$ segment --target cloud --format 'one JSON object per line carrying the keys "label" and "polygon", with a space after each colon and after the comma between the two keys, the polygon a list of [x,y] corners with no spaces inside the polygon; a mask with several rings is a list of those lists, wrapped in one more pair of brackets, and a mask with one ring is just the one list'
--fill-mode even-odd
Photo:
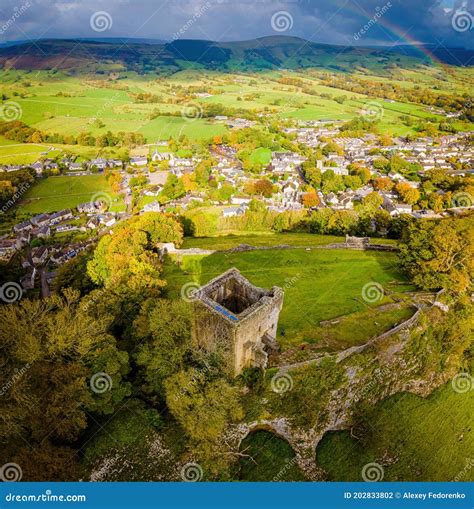
{"label": "cloud", "polygon": [[[0,32],[0,41],[65,37],[115,37],[169,39],[175,37],[216,40],[241,40],[280,34],[297,36],[319,42],[347,45],[398,44],[411,40],[437,44],[448,47],[457,46],[472,48],[473,43],[470,30],[462,32],[453,29],[452,18],[457,9],[462,8],[474,15],[474,0],[464,2],[458,0],[326,0],[126,0],[2,0],[0,15],[0,27],[6,28]],[[271,21],[276,12],[285,12],[292,18],[291,28],[283,32],[276,30]],[[98,31],[90,21],[95,12],[106,12],[112,21],[106,29]],[[367,25],[370,29],[354,38]]]}

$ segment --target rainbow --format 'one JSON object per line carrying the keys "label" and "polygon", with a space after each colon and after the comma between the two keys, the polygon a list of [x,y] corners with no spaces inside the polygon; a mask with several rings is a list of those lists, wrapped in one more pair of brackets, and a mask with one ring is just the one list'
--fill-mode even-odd
{"label": "rainbow", "polygon": [[[360,7],[355,5],[352,5],[347,1],[342,8],[364,18],[369,22],[372,18],[375,22],[375,24],[382,28],[397,40],[391,45],[395,47],[399,45],[408,45],[417,49],[420,55],[421,56],[428,60],[429,64],[434,65],[441,65],[442,61],[437,57],[421,42],[410,36],[408,32],[388,20],[388,14],[390,7],[390,1],[376,11],[372,16]],[[379,15],[378,13],[385,7],[388,6],[386,13]]]}

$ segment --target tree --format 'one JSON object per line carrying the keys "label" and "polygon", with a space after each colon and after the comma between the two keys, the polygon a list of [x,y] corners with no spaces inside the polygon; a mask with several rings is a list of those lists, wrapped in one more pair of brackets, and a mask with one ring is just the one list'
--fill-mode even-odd
{"label": "tree", "polygon": [[[225,456],[227,448],[221,439],[222,434],[228,423],[243,418],[243,411],[239,402],[238,389],[230,385],[224,378],[212,378],[206,370],[188,369],[177,373],[166,380],[165,384],[167,405],[173,415],[180,424],[193,445],[193,450],[201,456],[204,463],[213,471],[217,471],[226,463]],[[221,465],[218,463],[221,458]]]}
{"label": "tree", "polygon": [[396,191],[404,202],[412,205],[416,203],[420,198],[420,193],[417,189],[412,187],[407,183],[403,182],[399,182],[395,187]]}
{"label": "tree", "polygon": [[374,189],[382,191],[390,191],[393,187],[393,183],[391,179],[387,177],[379,177],[375,179],[374,178],[373,185]]}
{"label": "tree", "polygon": [[472,255],[474,248],[474,215],[444,219],[438,221],[424,220],[413,222],[405,229],[400,247],[400,261],[402,266],[412,279],[416,285],[425,290],[437,290],[443,288],[453,293],[464,292],[469,288],[474,267],[474,261]]}
{"label": "tree", "polygon": [[145,392],[164,398],[164,381],[184,367],[185,356],[190,351],[191,339],[192,310],[190,305],[184,301],[150,300],[143,303],[139,316],[135,319],[132,330],[134,338],[139,345],[136,356],[137,364],[142,367],[146,385]]}
{"label": "tree", "polygon": [[271,196],[273,192],[273,183],[266,179],[261,179],[256,181],[253,185],[255,194],[258,194],[267,198]]}
{"label": "tree", "polygon": [[157,295],[166,283],[160,278],[161,268],[161,259],[155,245],[160,242],[174,242],[179,246],[182,240],[182,227],[174,218],[160,213],[150,212],[134,218],[118,226],[112,235],[102,237],[94,253],[93,258],[87,263],[87,270],[90,277],[95,284],[113,289],[116,294],[120,294],[124,297],[133,297],[133,301],[140,301],[152,292]]}
{"label": "tree", "polygon": [[98,318],[89,313],[85,303],[79,300],[79,292],[67,289],[62,296],[57,295],[41,300],[22,299],[19,303],[0,307],[0,321],[10,326],[0,328],[0,384],[3,393],[0,399],[0,441],[18,445],[23,440],[42,448],[44,439],[48,438],[44,446],[53,447],[50,459],[44,459],[45,464],[55,461],[55,452],[60,452],[50,444],[73,442],[86,427],[89,413],[110,414],[124,398],[130,394],[130,384],[123,379],[129,370],[127,353],[118,350],[115,338],[108,332],[112,317],[103,315]]}
{"label": "tree", "polygon": [[308,192],[303,194],[302,197],[302,202],[304,206],[308,208],[313,207],[320,206],[321,202],[316,192],[313,190],[312,192]]}

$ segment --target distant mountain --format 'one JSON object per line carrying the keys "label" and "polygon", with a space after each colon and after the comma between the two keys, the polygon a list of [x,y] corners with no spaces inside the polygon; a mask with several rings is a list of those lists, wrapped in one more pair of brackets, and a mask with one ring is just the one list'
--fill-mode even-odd
{"label": "distant mountain", "polygon": [[[172,73],[183,69],[196,68],[225,71],[254,71],[279,68],[292,69],[311,67],[339,71],[369,70],[381,73],[387,72],[397,66],[409,68],[429,64],[430,59],[414,48],[400,47],[389,48],[345,47],[316,43],[293,37],[275,36],[240,42],[217,42],[202,40],[178,40],[167,43],[162,41],[129,39],[59,39],[41,40],[34,43],[25,42],[0,48],[0,65],[5,68],[28,69],[63,70],[73,73],[107,73],[113,71],[135,71],[139,73],[165,72]],[[437,57],[456,65],[472,64],[474,52],[466,50],[446,50]]]}

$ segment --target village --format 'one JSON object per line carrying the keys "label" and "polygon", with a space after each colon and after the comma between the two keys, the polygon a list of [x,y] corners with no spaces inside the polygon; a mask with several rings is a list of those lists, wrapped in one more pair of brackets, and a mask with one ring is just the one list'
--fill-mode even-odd
{"label": "village", "polygon": [[[406,214],[416,218],[438,218],[450,211],[472,207],[472,200],[452,200],[440,209],[425,208],[405,202],[397,185],[402,183],[407,191],[419,189],[422,178],[436,169],[461,178],[473,173],[474,149],[469,143],[469,133],[459,133],[435,139],[427,137],[409,141],[402,137],[394,137],[387,146],[381,147],[377,136],[369,133],[359,137],[347,137],[341,129],[342,122],[324,121],[299,122],[294,127],[284,128],[283,132],[306,150],[306,154],[289,151],[272,151],[269,163],[256,172],[245,171],[235,147],[222,143],[209,146],[210,166],[206,185],[183,186],[176,196],[169,196],[168,188],[185,179],[190,182],[203,158],[196,155],[180,157],[168,149],[168,141],[157,141],[154,151],[130,157],[128,161],[100,158],[79,162],[66,158],[55,160],[45,158],[30,165],[3,166],[0,171],[10,173],[30,168],[35,171],[37,180],[60,174],[71,178],[108,172],[119,176],[121,194],[126,209],[117,213],[111,210],[112,198],[99,190],[90,201],[67,209],[37,214],[13,226],[10,233],[4,234],[0,240],[0,260],[6,263],[18,252],[22,253],[22,267],[25,272],[20,282],[24,291],[40,286],[42,295],[47,296],[58,268],[109,232],[117,222],[129,218],[132,214],[163,211],[178,214],[189,209],[204,207],[218,207],[222,218],[244,216],[253,200],[259,200],[269,212],[310,211],[327,208],[333,210],[352,210],[368,196],[376,192],[380,197],[380,208],[393,217]],[[329,145],[336,148],[315,161],[315,169],[323,178],[339,178],[343,189],[328,190],[327,185],[315,190],[305,168],[307,154]],[[414,175],[395,171],[382,172],[376,162],[395,154],[417,170]],[[343,179],[362,166],[370,172],[370,177],[349,187]],[[250,128],[253,124],[240,119],[231,120],[219,116],[216,120],[228,122],[234,129]],[[439,189],[435,192],[442,198],[446,191]],[[376,186],[379,179],[385,182],[384,186]],[[215,199],[220,190],[222,195]]]}

